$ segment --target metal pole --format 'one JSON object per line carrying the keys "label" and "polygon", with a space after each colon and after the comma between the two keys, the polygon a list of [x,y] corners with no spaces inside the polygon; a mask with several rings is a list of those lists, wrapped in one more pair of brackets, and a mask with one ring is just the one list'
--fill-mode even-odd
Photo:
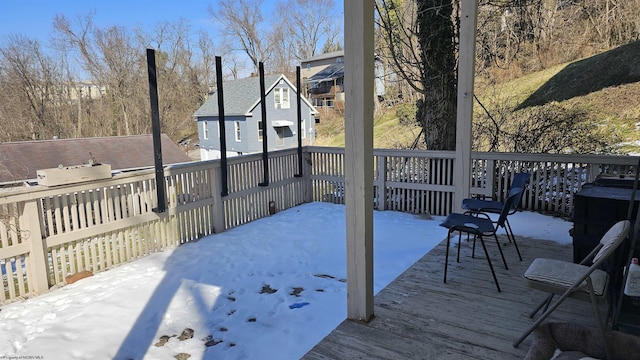
{"label": "metal pole", "polygon": [[221,161],[221,196],[228,196],[228,186],[227,175],[228,167],[227,163],[226,132],[225,124],[224,103],[223,89],[222,68],[221,56],[215,56],[217,93],[218,113],[218,119],[220,136],[219,137],[220,141]]}
{"label": "metal pole", "polygon": [[267,135],[268,131],[266,109],[266,99],[264,77],[264,67],[263,62],[259,62],[259,73],[260,89],[261,115],[263,127],[263,151],[262,155],[263,165],[263,182],[258,184],[261,186],[269,186],[269,176],[268,153],[268,139]]}
{"label": "metal pole", "polygon": [[296,66],[296,71],[297,103],[297,124],[298,134],[297,138],[298,142],[298,148],[297,152],[298,156],[298,173],[294,177],[302,177],[303,175],[302,145],[302,126],[301,103],[301,71],[300,66]]}
{"label": "metal pole", "polygon": [[155,56],[155,50],[151,49],[147,49],[147,57],[150,101],[151,110],[152,134],[154,151],[155,177],[157,200],[157,207],[152,210],[158,213],[166,212],[166,200],[164,172],[162,161],[161,136],[161,130],[159,113],[157,79]]}

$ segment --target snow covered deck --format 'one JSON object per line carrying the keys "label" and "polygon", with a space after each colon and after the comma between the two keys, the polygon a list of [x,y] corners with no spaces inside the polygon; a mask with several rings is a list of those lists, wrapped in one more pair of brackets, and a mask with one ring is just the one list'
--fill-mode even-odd
{"label": "snow covered deck", "polygon": [[[477,254],[475,259],[471,258],[471,243],[463,242],[461,249],[461,263],[455,264],[455,252],[450,259],[447,284],[442,283],[446,239],[375,296],[375,318],[367,324],[346,320],[305,355],[304,359],[522,359],[530,346],[531,336],[518,348],[513,348],[511,344],[533,321],[527,315],[545,296],[543,292],[527,289],[521,275],[535,257],[557,258],[572,261],[572,246],[549,241],[517,237],[524,261],[519,262],[513,245],[504,247],[509,270],[505,270],[499,259],[495,242],[487,242],[502,291],[497,292],[485,259]],[[564,321],[596,327],[590,304],[570,299],[551,315],[550,321]]]}

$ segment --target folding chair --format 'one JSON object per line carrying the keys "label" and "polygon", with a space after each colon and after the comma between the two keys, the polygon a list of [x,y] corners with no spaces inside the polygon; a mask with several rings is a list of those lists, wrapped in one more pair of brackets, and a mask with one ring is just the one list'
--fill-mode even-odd
{"label": "folding chair", "polygon": [[501,291],[495,272],[484,241],[484,236],[494,236],[506,270],[508,267],[496,233],[500,227],[505,228],[506,218],[517,197],[521,192],[519,188],[512,188],[509,195],[505,201],[501,210],[498,220],[494,223],[488,216],[482,217],[479,213],[470,214],[450,213],[447,217],[440,225],[448,229],[445,265],[444,274],[444,283],[446,283],[451,232],[459,231],[457,255],[457,262],[460,261],[460,241],[463,232],[474,236],[474,241],[472,257],[475,257],[475,246],[476,238],[479,238],[489,265],[496,286],[499,292]]}
{"label": "folding chair", "polygon": [[[585,259],[581,264],[550,259],[538,258],[533,261],[524,274],[528,286],[553,294],[561,295],[559,299],[554,303],[537,319],[535,323],[514,342],[513,346],[516,347],[552,313],[561,303],[569,297],[587,301],[591,301],[598,324],[601,330],[607,355],[611,354],[606,343],[606,319],[603,320],[598,308],[599,303],[606,301],[609,278],[609,274],[600,268],[604,261],[611,256],[627,236],[630,229],[630,221],[624,220],[613,225],[605,234],[596,247]],[[540,310],[550,300],[549,296],[535,309],[534,314]],[[589,262],[593,263],[591,266],[583,265]]]}
{"label": "folding chair", "polygon": [[[498,214],[502,211],[503,203],[495,200],[489,200],[470,198],[462,200],[462,208],[468,212],[487,213]],[[513,179],[510,189],[518,188],[522,189],[515,200],[513,205],[508,214],[511,215],[515,213],[519,208],[524,190],[531,176],[529,173],[516,173]],[[506,220],[506,231],[509,242],[514,242],[518,256],[520,261],[522,261],[522,257],[516,242],[514,233],[507,217]]]}

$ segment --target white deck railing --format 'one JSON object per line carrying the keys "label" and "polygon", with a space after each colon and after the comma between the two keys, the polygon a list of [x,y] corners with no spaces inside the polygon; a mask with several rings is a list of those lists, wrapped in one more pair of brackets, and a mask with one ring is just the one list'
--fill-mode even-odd
{"label": "white deck railing", "polygon": [[[518,172],[530,172],[532,176],[523,196],[522,209],[569,216],[573,209],[573,195],[581,189],[583,184],[594,181],[598,176],[605,175],[617,176],[622,175],[633,176],[638,157],[621,156],[494,153],[472,153],[472,194],[502,200],[506,196],[514,174]],[[454,170],[455,152],[436,151],[383,150],[377,149],[374,153],[374,199],[376,209],[440,215],[447,215],[454,210]],[[327,201],[343,204],[344,174],[344,150],[339,148],[308,147],[312,164],[313,201]]]}
{"label": "white deck railing", "polygon": [[[263,162],[260,154],[228,158],[228,196],[221,196],[220,164],[218,160],[167,166],[164,171],[167,194],[167,210],[161,214],[153,211],[157,207],[153,169],[115,175],[111,179],[56,187],[35,186],[0,193],[0,266],[4,291],[0,292],[0,304],[43,292],[65,283],[66,276],[85,271],[96,272],[221,231],[270,215],[270,202],[280,211],[309,201],[328,201],[341,204],[344,200],[344,150],[340,148],[306,147],[303,152],[303,173],[299,177],[297,150],[284,150],[269,154],[269,186],[260,186],[263,179]],[[472,193],[501,199],[505,194],[515,172],[528,171],[533,175],[522,202],[525,209],[568,215],[572,211],[573,196],[585,182],[593,181],[599,174],[630,174],[638,160],[633,157],[473,153]],[[455,160],[455,152],[375,150],[374,198],[376,209],[445,215],[453,210],[454,189],[453,164]]]}

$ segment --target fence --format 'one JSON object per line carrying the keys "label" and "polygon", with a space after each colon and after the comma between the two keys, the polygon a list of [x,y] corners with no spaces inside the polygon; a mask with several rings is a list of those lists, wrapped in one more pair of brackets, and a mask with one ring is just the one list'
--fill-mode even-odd
{"label": "fence", "polygon": [[[56,187],[35,186],[0,193],[0,266],[4,291],[0,292],[0,304],[36,294],[65,283],[67,276],[84,271],[96,272],[218,232],[270,215],[271,203],[278,209],[286,209],[310,201],[344,202],[344,150],[340,148],[306,147],[303,154],[303,172],[299,174],[297,152],[293,149],[269,153],[269,185],[262,186],[263,164],[261,154],[229,158],[227,172],[228,196],[221,196],[219,160],[167,166],[165,170],[168,209],[162,213],[154,212],[156,206],[154,173],[152,169],[114,175],[111,179]],[[600,174],[629,174],[633,171],[637,160],[630,157],[527,154],[476,153],[472,161],[472,194],[501,199],[505,196],[514,173],[524,171],[532,172],[532,177],[523,197],[524,209],[568,215],[572,210],[573,196],[585,182],[593,181]],[[454,152],[374,150],[374,204],[377,209],[446,215],[454,208]]]}
{"label": "fence", "polygon": [[132,260],[219,232],[269,215],[269,203],[273,202],[278,209],[289,208],[311,200],[304,197],[310,193],[304,177],[296,177],[297,152],[290,150],[270,154],[269,186],[259,186],[263,171],[261,155],[253,155],[228,159],[229,196],[221,197],[219,161],[199,162],[165,167],[165,181],[167,192],[167,210],[163,213],[154,212],[156,203],[154,170],[145,170],[115,175],[109,180],[47,188],[39,186],[0,193],[0,266],[4,291],[0,292],[0,304],[48,290],[52,286],[64,284],[67,276],[84,271],[98,272]]}

